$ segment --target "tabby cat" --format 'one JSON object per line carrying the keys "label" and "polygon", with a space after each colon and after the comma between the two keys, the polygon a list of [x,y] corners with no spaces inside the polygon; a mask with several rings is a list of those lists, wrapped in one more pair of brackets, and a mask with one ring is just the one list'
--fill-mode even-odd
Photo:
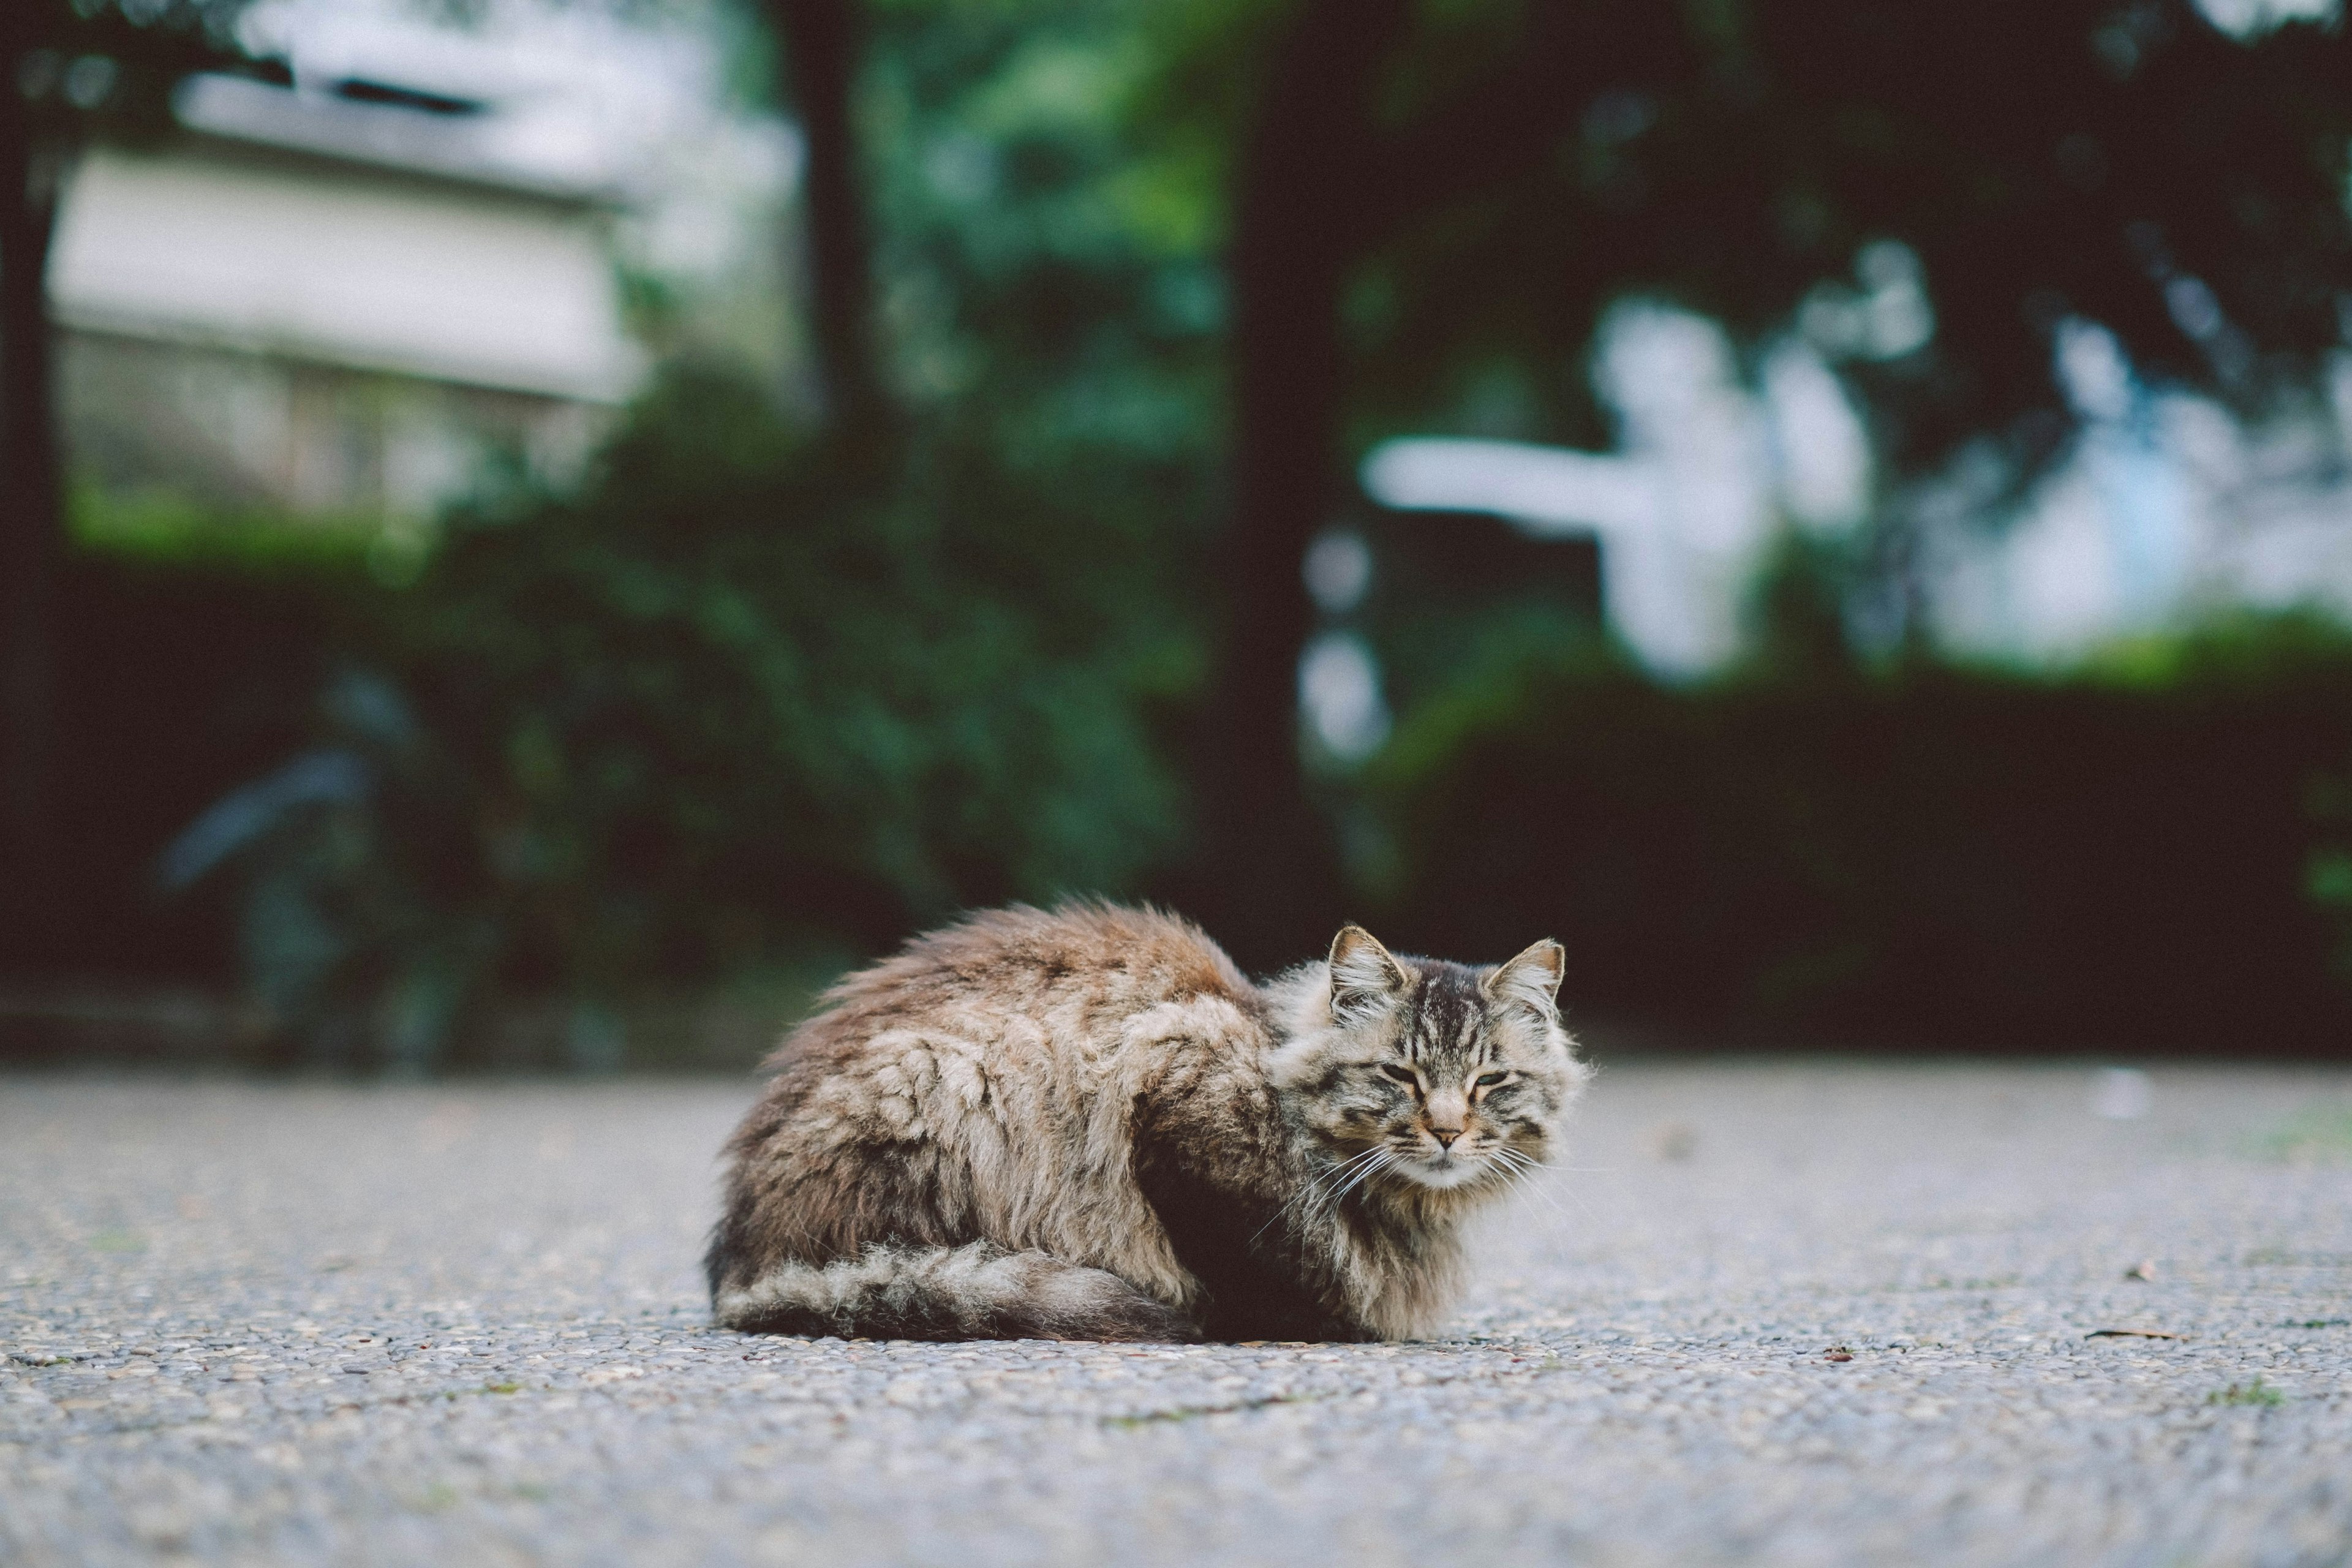
{"label": "tabby cat", "polygon": [[1488,969],[1392,954],[1358,926],[1340,931],[1327,957],[1256,985],[1197,927],[1154,910],[1094,905],[990,911],[929,935],[840,983],[770,1060],[774,1078],[729,1143],[725,1205],[706,1260],[718,1322],[742,1331],[900,1339],[1363,1340],[1424,1336],[1447,1312],[1463,1272],[1463,1221],[1544,1163],[1591,1069],[1576,1058],[1555,1006],[1564,952],[1549,940]]}

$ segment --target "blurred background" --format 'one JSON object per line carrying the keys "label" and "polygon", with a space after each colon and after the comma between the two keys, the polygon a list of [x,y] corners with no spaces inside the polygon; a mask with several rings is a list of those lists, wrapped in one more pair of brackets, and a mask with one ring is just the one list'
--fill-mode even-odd
{"label": "blurred background", "polygon": [[1568,943],[1570,1021],[1606,1045],[2352,1058],[2352,46],[2328,0],[10,0],[0,46],[0,1058],[165,1058],[370,1072],[747,1066],[830,977],[963,908],[1087,893],[1171,901],[1262,972],[1318,952],[1344,918],[1405,949],[1493,960],[1548,933]]}

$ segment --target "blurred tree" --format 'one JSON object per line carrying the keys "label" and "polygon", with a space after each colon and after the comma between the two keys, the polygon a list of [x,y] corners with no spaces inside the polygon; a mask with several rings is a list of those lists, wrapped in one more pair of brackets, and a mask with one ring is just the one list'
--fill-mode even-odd
{"label": "blurred tree", "polygon": [[[2352,116],[2352,48],[2334,24],[2294,22],[2257,39],[2226,35],[2188,0],[1999,0],[1967,5],[1895,0],[1697,0],[1675,7],[1612,0],[1298,0],[1255,70],[1233,173],[1233,576],[1217,713],[1222,757],[1210,774],[1211,886],[1227,889],[1227,930],[1271,920],[1292,929],[1244,946],[1268,953],[1328,922],[1282,910],[1293,889],[1333,889],[1318,836],[1300,829],[1294,658],[1308,620],[1297,563],[1339,495],[1343,438],[1461,420],[1468,385],[1507,366],[1526,434],[1587,436],[1599,421],[1572,375],[1602,305],[1626,290],[1654,291],[1718,316],[1750,342],[1807,314],[1869,407],[1880,452],[1898,479],[1931,474],[1965,443],[1990,436],[2019,477],[2061,447],[2072,416],[2051,375],[2051,328],[2070,314],[2105,323],[2145,369],[2258,406],[2307,382],[2318,355],[2340,343],[2338,307],[2352,277],[2344,191]],[[1891,279],[1848,273],[1916,275],[1931,314],[1874,338],[1869,297]],[[1171,73],[1185,80],[1236,67],[1228,44],[1205,31]],[[1188,102],[1170,94],[1169,112],[1234,121],[1229,96]]]}
{"label": "blurred tree", "polygon": [[586,495],[456,514],[447,544],[327,684],[314,748],[223,798],[164,857],[164,881],[185,888],[224,868],[236,877],[243,967],[255,996],[287,1032],[323,1047],[339,1036],[406,1066],[430,1066],[478,1002],[498,994],[555,997],[598,1015],[633,994],[795,962],[797,947],[872,952],[964,906],[1130,889],[1181,831],[1175,780],[1150,734],[1152,708],[1181,689],[1190,668],[1180,629],[1134,608],[1163,546],[1130,521],[1079,510],[1044,477],[1007,475],[992,452],[947,435],[925,438],[890,486],[791,431],[755,390],[682,374],[642,406]]}
{"label": "blurred tree", "polygon": [[1336,304],[1349,264],[1370,237],[1366,225],[1381,172],[1367,153],[1370,79],[1412,23],[1410,0],[1363,0],[1356,5],[1303,5],[1276,45],[1240,154],[1229,268],[1234,303],[1233,338],[1232,513],[1223,557],[1229,619],[1213,692],[1213,751],[1203,759],[1208,853],[1202,869],[1202,913],[1248,963],[1272,963],[1330,919],[1335,864],[1300,778],[1297,666],[1314,616],[1300,571],[1308,538],[1333,512],[1337,460],[1335,417],[1346,386]]}
{"label": "blurred tree", "polygon": [[[2147,364],[2258,402],[2331,342],[2343,245],[2338,40],[2308,26],[2241,44],[2184,7],[1898,6],[1890,0],[762,0],[809,133],[812,305],[834,420],[888,426],[887,463],[842,463],[843,443],[805,443],[750,396],[674,377],[575,498],[503,497],[477,509],[355,660],[391,679],[341,684],[315,758],[221,804],[214,860],[247,858],[247,937],[285,964],[284,1005],[392,1006],[428,1036],[467,985],[570,990],[699,982],[814,931],[869,947],[969,901],[1166,889],[1190,826],[1165,763],[1172,708],[1191,707],[1214,838],[1181,893],[1255,964],[1294,957],[1337,918],[1339,883],[1302,786],[1294,708],[1305,542],[1347,500],[1346,461],[1381,434],[1478,426],[1470,389],[1508,370],[1516,434],[1591,441],[1598,420],[1573,372],[1610,298],[1646,288],[1717,313],[1751,342],[1805,320],[1870,317],[1866,254],[1917,261],[1936,315],[1896,351],[1825,343],[1871,405],[1881,448],[1912,475],[1987,430],[2021,459],[2055,449],[2067,413],[2049,380],[2049,322],[2070,310],[2109,321]],[[1544,807],[1504,841],[1464,795],[1463,835],[1511,856],[1521,893],[1490,909],[1499,929],[1530,911]],[[1822,615],[1773,650],[1791,670],[1833,664]],[[1202,701],[1204,626],[1227,611],[1216,695]],[[1218,519],[1223,580],[1201,594]],[[1652,788],[1628,763],[1624,799]]]}
{"label": "blurred tree", "polygon": [[910,0],[866,13],[867,38],[785,73],[800,102],[834,94],[832,216],[872,238],[811,240],[843,262],[816,312],[867,294],[872,319],[835,345],[831,426],[812,440],[747,389],[677,366],[572,497],[500,494],[457,515],[427,571],[341,650],[362,676],[329,681],[312,750],[219,800],[166,858],[166,880],[234,879],[247,980],[291,1034],[370,1037],[394,1059],[428,1060],[481,997],[523,992],[587,1004],[795,961],[795,949],[872,951],[964,905],[1142,891],[1181,853],[1190,820],[1170,757],[1171,715],[1199,699],[1201,596],[1171,589],[1202,575],[1220,319],[1204,186],[1181,165],[1138,155],[1128,117],[1148,74],[1135,0]]}
{"label": "blurred tree", "polygon": [[1658,1037],[1898,1048],[2344,1055],[2352,1044],[2352,812],[2340,762],[2352,740],[2352,637],[2325,618],[2242,616],[2139,644],[2104,668],[2020,673],[1914,663],[1866,680],[1811,666],[1801,652],[1696,689],[1663,689],[1629,668],[1516,668],[1410,713],[1361,781],[1396,857],[1390,881],[1366,913],[1389,940],[1430,952],[1505,952],[1532,926],[1560,938],[1575,959],[1574,1005],[1587,1024],[1637,1023]]}
{"label": "blurred tree", "polygon": [[855,445],[879,435],[890,420],[876,351],[875,292],[867,184],[855,119],[854,98],[863,57],[863,12],[856,0],[760,0],[782,49],[787,81],[805,146],[804,205],[809,310],[825,418],[835,433]]}
{"label": "blurred tree", "polygon": [[0,928],[30,930],[51,875],[52,596],[63,534],[63,499],[53,419],[52,361],[46,302],[46,268],[59,192],[76,151],[93,134],[151,135],[168,124],[170,90],[187,73],[237,58],[230,27],[247,0],[10,0],[0,11]]}

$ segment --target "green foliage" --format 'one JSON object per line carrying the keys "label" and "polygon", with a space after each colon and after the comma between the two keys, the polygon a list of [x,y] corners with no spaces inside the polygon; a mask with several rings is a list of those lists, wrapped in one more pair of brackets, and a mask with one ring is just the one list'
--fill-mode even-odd
{"label": "green foliage", "polygon": [[[984,455],[945,440],[920,446],[903,475],[876,488],[818,448],[797,449],[757,404],[719,385],[686,382],[652,407],[614,451],[596,490],[516,522],[462,518],[409,611],[436,686],[425,700],[496,757],[514,810],[574,821],[658,820],[682,853],[664,857],[665,877],[737,879],[755,907],[799,877],[887,896],[886,921],[932,917],[963,901],[1126,884],[1173,843],[1174,799],[1132,705],[1181,692],[1192,676],[1189,645],[1143,587],[1155,545],[998,472]],[[619,852],[562,831],[520,856],[567,882]],[[526,713],[478,700],[484,688],[531,696]]]}
{"label": "green foliage", "polygon": [[2330,960],[2335,972],[2348,984],[2352,984],[2352,772],[2333,769],[2314,772],[2304,791],[2305,809],[2315,828],[2315,841],[2305,868],[2305,889],[2312,903],[2326,916],[2336,936]]}
{"label": "green foliage", "polygon": [[[578,497],[509,493],[465,510],[419,581],[346,626],[311,752],[229,799],[178,863],[185,878],[235,865],[249,972],[290,1026],[370,1034],[396,1058],[428,1061],[492,990],[572,998],[579,1059],[597,1057],[621,996],[775,965],[800,952],[870,950],[961,904],[1140,888],[1188,848],[1172,731],[1199,691],[1222,434],[1227,202],[1286,6],[1257,0],[877,0],[858,111],[877,220],[887,380],[905,408],[900,447],[885,454],[815,445],[738,389],[684,372],[643,409]],[[1486,577],[1407,563],[1363,613],[1402,721],[1354,795],[1325,780],[1383,932],[1434,952],[1506,952],[1545,928],[1570,939],[1581,1005],[1697,1024],[1904,1041],[2235,1046],[2243,1021],[2303,1017],[2301,1041],[2339,1027],[2343,999],[2310,984],[2326,940],[2314,906],[2352,914],[2352,854],[2322,789],[2317,857],[2297,792],[2351,752],[2352,678],[2338,632],[2272,622],[2138,644],[2062,674],[1849,664],[1837,616],[1866,560],[1795,547],[1759,586],[1757,665],[1699,691],[1664,692],[1642,679],[1599,628],[1596,574],[1555,582],[1498,544]],[[1986,430],[2054,451],[2047,324],[2067,310],[2105,320],[2155,371],[2252,396],[2335,341],[2345,140],[2333,35],[2291,26],[2257,50],[2212,32],[2185,3],[1922,7],[1874,0],[1731,0],[1688,6],[1423,4],[1362,110],[1369,128],[1335,219],[1363,227],[1346,300],[1349,440],[1446,428],[1605,443],[1578,369],[1600,310],[1632,289],[1716,311],[1749,343],[1787,329],[1808,297],[1853,303],[1856,251],[1893,236],[1922,258],[1938,329],[1925,347],[1842,362],[1885,452],[1911,473]],[[2163,302],[2183,279],[2210,286],[2235,335],[2189,336]],[[164,550],[170,527],[118,531]]]}
{"label": "green foliage", "polygon": [[2258,1374],[2245,1384],[2232,1384],[2226,1388],[2209,1394],[2206,1401],[2209,1405],[2267,1408],[2279,1407],[2286,1402],[2286,1395]]}
{"label": "green foliage", "polygon": [[230,512],[173,492],[111,490],[95,483],[78,484],[71,498],[69,531],[72,542],[81,550],[162,565],[226,566],[265,574],[289,570],[359,568],[385,531],[382,518],[371,515],[325,516],[314,513],[296,516],[276,509],[257,508]]}
{"label": "green foliage", "polygon": [[1751,662],[1759,668],[1774,671],[1785,678],[1837,679],[1846,674],[1853,657],[1847,613],[1866,570],[1861,550],[1851,541],[1817,539],[1791,530],[1783,532],[1751,587],[1748,617],[1753,632]]}
{"label": "green foliage", "polygon": [[1187,842],[1169,730],[1202,678],[1201,606],[1170,584],[1198,577],[1208,525],[1217,303],[1200,188],[1144,167],[1129,132],[1148,8],[1089,0],[999,5],[918,0],[874,8],[863,110],[881,232],[880,280],[889,378],[908,412],[881,450],[815,442],[741,388],[687,367],[640,409],[579,496],[495,495],[449,519],[430,564],[347,647],[310,755],[357,759],[366,784],[332,799],[287,783],[288,805],[210,864],[236,864],[248,974],[287,1026],[313,1035],[358,1029],[393,1059],[423,1062],[465,1034],[467,1007],[496,991],[575,998],[575,1056],[593,1058],[618,997],[877,948],[963,905],[1134,889]]}
{"label": "green foliage", "polygon": [[365,1028],[394,1060],[432,1061],[476,1000],[494,990],[575,997],[574,1056],[593,1058],[611,1002],[636,991],[782,963],[812,942],[870,948],[963,905],[1129,889],[1182,844],[1182,803],[1153,727],[1198,679],[1192,627],[1153,591],[1167,565],[1166,543],[1084,514],[949,438],[923,441],[887,479],[845,455],[796,442],[756,397],[727,384],[682,376],[646,405],[578,499],[520,499],[452,519],[445,548],[357,653],[371,662],[331,689],[319,751],[226,802],[183,840],[181,880],[234,860],[241,870],[247,969],[280,1021],[299,1029]]}
{"label": "green foliage", "polygon": [[[2009,0],[1962,7],[1877,0],[1717,0],[1694,5],[1447,3],[1365,9],[1410,16],[1365,105],[1332,105],[1366,121],[1348,145],[1376,177],[1325,197],[1335,216],[1364,229],[1349,292],[1349,415],[1357,439],[1435,428],[1594,443],[1606,425],[1578,373],[1599,314],[1627,293],[1666,298],[1719,319],[1749,345],[1802,325],[1868,405],[1879,450],[1903,478],[1932,472],[1961,445],[1992,437],[2027,470],[2060,449],[2071,417],[2050,376],[2050,327],[2067,313],[2105,322],[2150,376],[2206,387],[2253,408],[2302,384],[2339,341],[2336,309],[2352,239],[2343,199],[2352,115],[2341,89],[2348,44],[2335,23],[2304,20],[2233,37],[2189,0]],[[1931,336],[1874,348],[1853,337],[1878,244],[1893,239],[1918,260],[1934,311]],[[1171,94],[1155,102],[1195,134],[1232,135],[1235,118],[1213,97],[1190,105]],[[1197,52],[1164,70],[1183,82],[1231,64],[1231,46],[1211,35],[1170,34]]]}
{"label": "green foliage", "polygon": [[874,143],[885,310],[898,386],[921,418],[950,421],[1014,471],[1032,474],[1098,510],[1144,515],[1154,529],[1198,535],[1205,531],[1210,463],[1217,440],[1216,365],[1223,297],[1212,254],[1213,194],[1183,159],[1152,152],[1142,119],[1153,60],[1147,43],[1154,11],[1128,0],[1034,0],[1003,5],[905,0],[877,9],[866,117]]}
{"label": "green foliage", "polygon": [[2089,669],[2026,675],[1900,660],[1877,672],[1799,661],[1761,664],[1697,689],[1668,690],[1567,647],[1475,671],[1402,711],[1392,741],[1363,773],[1381,876],[1364,884],[1384,933],[1425,951],[1502,953],[1545,931],[1569,945],[1571,995],[1588,1018],[1633,1018],[1722,1037],[1953,1047],[2338,1052],[2352,1026],[2352,990],[2330,982],[2328,923],[2305,893],[2313,835],[2303,795],[2311,777],[2352,749],[2352,638],[2291,621],[2236,622],[2177,640],[2161,685]]}

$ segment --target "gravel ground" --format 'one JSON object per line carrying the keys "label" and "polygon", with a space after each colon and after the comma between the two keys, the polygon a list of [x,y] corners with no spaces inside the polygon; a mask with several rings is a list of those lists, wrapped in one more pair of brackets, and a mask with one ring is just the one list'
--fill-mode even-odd
{"label": "gravel ground", "polygon": [[2352,1073],[2182,1069],[2105,1080],[2088,1069],[1777,1064],[1621,1068],[1602,1075],[1565,1166],[1492,1226],[1477,1287],[1444,1341],[1408,1345],[1143,1348],[1032,1342],[948,1346],[751,1339],[707,1329],[694,1265],[714,1193],[713,1150],[751,1094],[746,1084],[677,1081],[377,1088],[0,1078],[0,1563],[1789,1563],[2312,1564],[2352,1563]]}

